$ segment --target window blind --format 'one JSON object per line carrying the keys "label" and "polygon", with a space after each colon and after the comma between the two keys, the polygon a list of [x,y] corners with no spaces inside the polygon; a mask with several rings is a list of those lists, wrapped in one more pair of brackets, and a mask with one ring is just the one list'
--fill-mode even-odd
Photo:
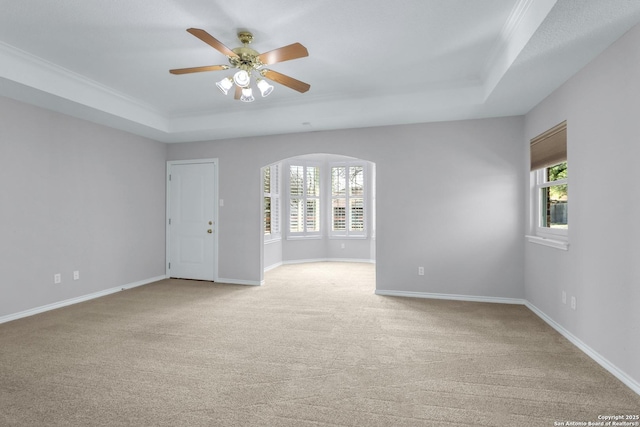
{"label": "window blind", "polygon": [[555,165],[567,160],[567,138],[566,121],[562,122],[547,131],[532,139],[530,148],[531,166],[531,171]]}

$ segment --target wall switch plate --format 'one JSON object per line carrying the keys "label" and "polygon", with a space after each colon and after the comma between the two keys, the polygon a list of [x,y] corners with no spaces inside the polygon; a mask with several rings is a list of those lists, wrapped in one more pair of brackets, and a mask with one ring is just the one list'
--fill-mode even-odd
{"label": "wall switch plate", "polygon": [[61,282],[61,274],[57,273],[59,274],[54,274],[54,284],[60,284]]}
{"label": "wall switch plate", "polygon": [[576,298],[577,297],[573,296],[571,298],[571,308],[574,310],[576,310]]}
{"label": "wall switch plate", "polygon": [[74,271],[73,274],[73,280],[79,280],[79,271]]}
{"label": "wall switch plate", "polygon": [[345,243],[341,243],[341,249],[345,249]]}
{"label": "wall switch plate", "polygon": [[562,291],[562,303],[565,304],[566,304],[566,298],[567,296],[566,291]]}
{"label": "wall switch plate", "polygon": [[418,275],[423,276],[425,274],[424,271],[424,267],[420,266],[419,268],[418,266]]}

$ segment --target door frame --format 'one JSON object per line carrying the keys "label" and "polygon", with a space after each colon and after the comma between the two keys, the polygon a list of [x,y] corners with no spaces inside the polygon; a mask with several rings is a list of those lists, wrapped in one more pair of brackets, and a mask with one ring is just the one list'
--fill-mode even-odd
{"label": "door frame", "polygon": [[173,161],[167,161],[166,168],[166,200],[165,229],[165,276],[170,277],[169,265],[171,252],[171,235],[169,221],[171,214],[171,199],[170,182],[171,166],[176,165],[203,164],[214,164],[214,181],[213,190],[214,196],[213,219],[215,226],[215,230],[213,238],[214,242],[213,277],[214,282],[219,281],[218,263],[219,231],[220,227],[219,220],[219,201],[218,192],[219,188],[218,177],[218,158],[209,158],[207,159],[177,160]]}

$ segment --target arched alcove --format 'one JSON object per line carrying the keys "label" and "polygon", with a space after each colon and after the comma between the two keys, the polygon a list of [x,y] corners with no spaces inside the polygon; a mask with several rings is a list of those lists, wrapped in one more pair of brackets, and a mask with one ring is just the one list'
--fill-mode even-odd
{"label": "arched alcove", "polygon": [[[375,163],[363,159],[327,153],[312,153],[283,159],[260,168],[263,192],[260,200],[263,223],[262,250],[262,267],[264,272],[284,264],[327,261],[363,262],[375,263],[376,252],[375,193]],[[291,195],[292,171],[303,171],[307,174],[311,171],[318,176],[318,194],[305,200],[302,222],[310,222],[314,230],[307,232],[297,221],[300,212],[292,213],[300,204],[299,197]],[[308,219],[306,205],[318,207],[317,217]],[[342,189],[341,182],[346,186]]]}

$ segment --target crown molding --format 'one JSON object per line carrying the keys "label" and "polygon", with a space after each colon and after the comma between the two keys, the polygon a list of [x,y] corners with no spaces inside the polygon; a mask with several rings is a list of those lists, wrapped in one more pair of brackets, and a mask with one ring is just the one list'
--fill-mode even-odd
{"label": "crown molding", "polygon": [[[0,69],[0,77],[7,80],[43,93],[111,115],[162,132],[167,132],[168,127],[167,118],[159,111],[139,100],[124,94],[72,71],[0,41],[0,61],[3,65]],[[19,100],[41,106],[43,96],[30,96],[30,92],[24,92],[24,99]]]}
{"label": "crown molding", "polygon": [[555,5],[558,0],[519,0],[515,6],[500,33],[499,39],[485,66],[484,91],[484,100],[486,101],[506,73]]}

